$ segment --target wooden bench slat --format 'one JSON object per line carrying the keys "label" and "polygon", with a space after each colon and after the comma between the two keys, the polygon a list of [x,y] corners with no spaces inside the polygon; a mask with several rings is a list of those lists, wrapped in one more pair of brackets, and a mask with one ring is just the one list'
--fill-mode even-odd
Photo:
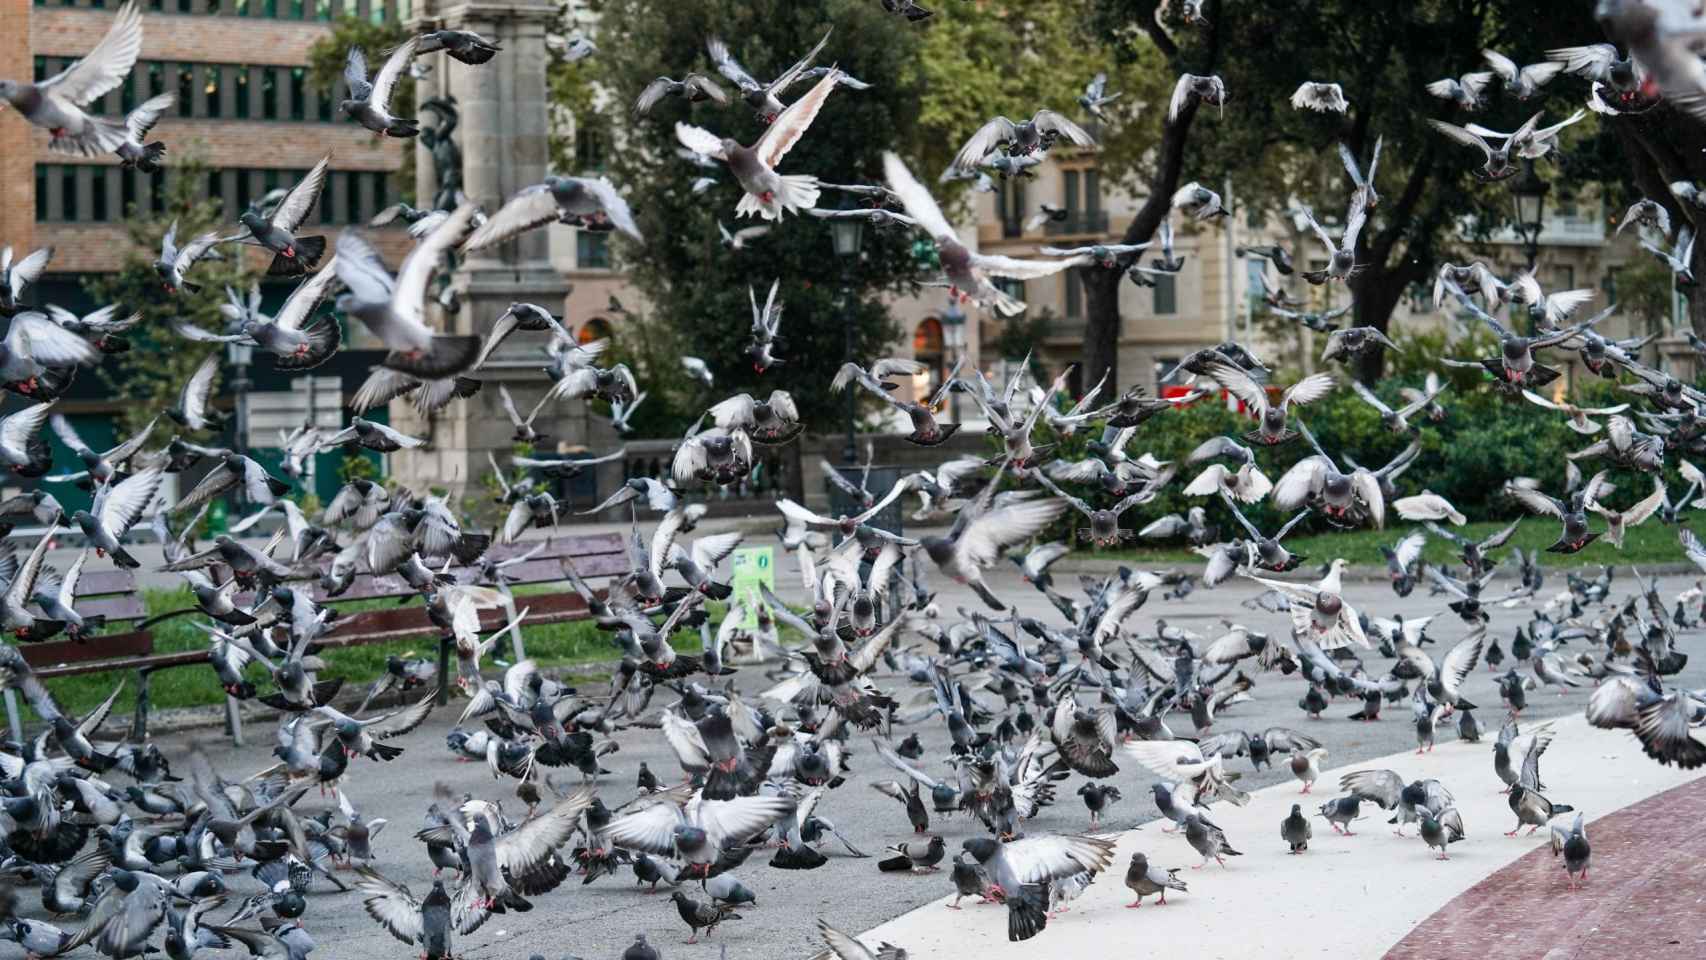
{"label": "wooden bench slat", "polygon": [[122,569],[111,569],[84,573],[79,579],[75,596],[79,597],[134,593],[137,589],[136,581],[133,571]]}
{"label": "wooden bench slat", "polygon": [[[561,536],[551,538],[536,557],[540,559],[563,557],[592,556],[607,553],[626,553],[626,542],[620,533]],[[501,560],[524,554],[533,549],[539,544],[539,540],[535,539],[508,544],[497,544],[489,548],[486,555],[491,560]]]}
{"label": "wooden bench slat", "polygon": [[125,621],[145,619],[148,615],[146,606],[140,598],[134,595],[122,596],[99,597],[87,600],[79,599],[75,606],[78,613],[86,617],[95,616],[104,616],[110,621]]}
{"label": "wooden bench slat", "polygon": [[83,642],[59,639],[38,643],[24,643],[17,647],[26,662],[39,670],[57,665],[131,657],[145,657],[153,653],[153,636],[146,631],[106,635]]}

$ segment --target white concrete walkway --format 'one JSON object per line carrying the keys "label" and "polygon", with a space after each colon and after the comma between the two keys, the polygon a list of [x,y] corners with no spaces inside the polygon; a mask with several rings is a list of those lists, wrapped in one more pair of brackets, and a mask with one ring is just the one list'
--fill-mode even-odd
{"label": "white concrete walkway", "polygon": [[[1194,958],[1376,960],[1418,923],[1494,871],[1546,842],[1546,830],[1520,839],[1501,835],[1516,823],[1491,764],[1491,729],[1481,744],[1443,743],[1429,755],[1395,754],[1378,761],[1327,770],[1306,797],[1295,783],[1259,790],[1245,808],[1217,803],[1213,815],[1243,856],[1195,871],[1198,858],[1180,834],[1163,833],[1155,821],[1121,835],[1114,865],[1063,915],[1031,942],[1009,943],[1006,936],[1006,907],[995,905],[945,909],[946,897],[860,935],[869,946],[886,940],[919,956],[1028,960],[1043,956],[1117,956],[1135,942],[1188,946]],[[1556,738],[1540,764],[1549,799],[1574,806],[1592,819],[1704,775],[1661,766],[1645,757],[1629,733],[1595,730],[1578,714],[1555,721]],[[1390,768],[1406,779],[1438,778],[1454,793],[1468,836],[1450,848],[1451,860],[1438,861],[1410,826],[1404,839],[1393,835],[1382,810],[1366,802],[1354,837],[1340,837],[1314,812],[1336,793],[1339,776],[1354,770]],[[1126,909],[1133,896],[1122,882],[1130,855],[1141,849],[1157,867],[1181,867],[1190,891],[1169,893],[1167,905]],[[1293,802],[1312,815],[1315,835],[1305,856],[1290,856],[1278,831]],[[1595,858],[1616,856],[1616,850],[1594,850]]]}

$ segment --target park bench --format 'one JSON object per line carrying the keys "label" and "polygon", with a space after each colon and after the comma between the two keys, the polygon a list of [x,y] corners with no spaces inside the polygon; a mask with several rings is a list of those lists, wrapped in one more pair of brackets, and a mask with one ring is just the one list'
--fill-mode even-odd
{"label": "park bench", "polygon": [[[157,670],[207,663],[207,648],[157,653],[150,627],[171,617],[201,614],[192,607],[144,620],[147,613],[130,570],[113,570],[84,574],[76,596],[93,598],[77,605],[84,615],[105,613],[109,623],[134,624],[133,629],[100,635],[81,642],[60,639],[19,645],[20,652],[42,680],[126,669],[136,671],[136,710],[133,716],[131,739],[139,744],[146,738],[149,676]],[[564,582],[565,561],[571,561],[581,576],[590,580],[627,573],[631,564],[620,533],[556,536],[532,558],[504,571],[511,587]],[[420,603],[348,613],[316,642],[323,649],[339,649],[439,633]],[[292,585],[333,606],[356,600],[410,598],[416,594],[399,576],[359,574],[345,592],[334,598],[325,598],[317,582]],[[575,591],[568,589],[520,598],[532,626],[586,619],[587,604]],[[515,617],[514,608],[480,610],[482,632],[496,630]],[[243,744],[238,700],[226,698],[226,730],[238,745]],[[538,541],[491,547],[487,558],[501,560],[525,553]],[[450,644],[440,643],[440,703],[448,696]],[[22,734],[14,692],[4,694],[13,735]],[[519,634],[512,638],[517,659],[526,657],[524,642]],[[453,568],[451,573],[466,581],[476,568]]]}

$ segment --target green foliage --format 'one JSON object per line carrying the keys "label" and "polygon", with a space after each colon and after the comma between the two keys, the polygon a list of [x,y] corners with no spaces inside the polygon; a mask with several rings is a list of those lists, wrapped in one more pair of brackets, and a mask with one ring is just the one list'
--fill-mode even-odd
{"label": "green foliage", "polygon": [[1112,122],[1094,131],[1110,152],[1134,158],[1144,155],[1154,143],[1153,125],[1136,122],[1157,103],[1165,101],[1172,81],[1152,48],[1144,47],[1121,59],[1084,26],[1084,3],[1038,3],[1021,0],[989,0],[973,4],[956,4],[922,29],[922,54],[908,64],[907,80],[916,79],[923,87],[919,116],[919,144],[914,154],[926,172],[943,170],[971,133],[998,114],[1017,120],[1047,107],[1081,123],[1091,123],[1075,100],[1098,71],[1108,74],[1107,92],[1121,92],[1121,98],[1103,107]]}
{"label": "green foliage", "polygon": [[[843,402],[823,388],[847,354],[841,292],[850,284],[857,293],[851,308],[855,355],[870,359],[894,341],[898,332],[879,296],[905,290],[916,272],[905,232],[866,230],[862,257],[847,265],[833,254],[828,225],[821,220],[791,216],[742,251],[724,250],[718,240],[717,221],[737,228],[732,209],[741,194],[726,171],[718,171],[719,184],[699,197],[688,188],[704,171],[679,160],[674,125],[683,120],[751,144],[763,130],[743,103],[725,108],[670,99],[639,120],[622,119],[623,144],[606,152],[607,173],[629,199],[648,241],[642,245],[613,240],[628,277],[646,295],[656,326],[673,330],[688,343],[685,352],[707,359],[716,378],[718,399],[740,391],[764,394],[777,388],[790,390],[808,424],[830,420]],[[661,74],[679,76],[688,69],[707,70],[704,38],[720,34],[751,72],[771,77],[815,44],[830,24],[836,28],[822,60],[875,83],[870,91],[835,91],[812,127],[781,163],[781,173],[809,172],[830,183],[873,182],[881,178],[881,151],[914,141],[922,91],[913,73],[923,34],[865,0],[806,4],[783,0],[729,0],[684,4],[662,0],[612,0],[604,5],[598,55],[578,65],[614,97],[604,109],[612,122],[646,83]],[[785,362],[761,376],[740,358],[750,330],[749,284],[760,298],[774,278],[783,278],[778,300],[786,304],[779,355]],[[551,88],[559,92],[579,89],[573,74],[558,70]],[[826,190],[819,205],[834,206],[843,199]],[[655,352],[655,346],[629,344],[628,350]],[[657,405],[667,414],[674,401]]]}
{"label": "green foliage", "polygon": [[[1562,416],[1521,400],[1506,400],[1485,386],[1485,377],[1470,370],[1467,385],[1456,380],[1440,401],[1448,413],[1444,422],[1417,421],[1420,455],[1395,483],[1401,497],[1427,490],[1445,497],[1472,520],[1508,522],[1520,512],[1500,492],[1512,477],[1534,477],[1546,492],[1560,496],[1565,488],[1565,453],[1581,449],[1599,438],[1573,433]],[[1224,535],[1241,535],[1229,510],[1216,498],[1185,497],[1180,491],[1203,467],[1182,462],[1199,444],[1217,435],[1239,437],[1254,424],[1215,400],[1204,400],[1182,411],[1161,414],[1140,427],[1127,452],[1133,457],[1145,452],[1178,465],[1179,476],[1153,501],[1126,513],[1125,524],[1137,530],[1160,516],[1202,506]],[[1394,459],[1412,439],[1385,431],[1376,412],[1348,390],[1341,389],[1303,410],[1304,420],[1325,451],[1345,470],[1354,463],[1375,471]],[[1619,488],[1609,505],[1619,509],[1651,491],[1651,478],[1595,459],[1578,463],[1586,476],[1604,468]],[[1253,446],[1260,468],[1273,481],[1314,450],[1301,438],[1276,448]],[[1251,522],[1270,535],[1287,519],[1266,500],[1242,509]],[[1421,385],[1421,377],[1386,376],[1373,390],[1392,407],[1400,404],[1399,387]],[[1590,382],[1576,385],[1574,401],[1585,405],[1609,401],[1613,387]],[[1071,491],[1096,506],[1111,505],[1113,498],[1090,487]],[[1084,456],[1085,439],[1062,439],[1062,459]],[[1298,529],[1299,535],[1334,532],[1325,522],[1311,516]],[[1671,459],[1663,476],[1673,488],[1685,487]],[[1388,505],[1388,527],[1406,527]],[[1556,523],[1536,518],[1533,527]],[[1052,534],[1064,536],[1065,522]]]}
{"label": "green foliage", "polygon": [[1027,312],[1020,317],[1010,319],[1002,324],[1000,333],[992,344],[997,356],[1017,362],[1033,352],[1035,345],[1043,341],[1049,334],[1051,328],[1058,318],[1052,309],[1046,307],[1041,309]]}
{"label": "green foliage", "polygon": [[[403,23],[390,20],[378,23],[352,15],[347,15],[331,23],[331,32],[312,43],[308,52],[308,82],[316,90],[333,92],[340,100],[348,94],[342,76],[350,47],[360,47],[366,58],[370,78],[379,70],[388,54],[408,39],[411,33]],[[410,143],[402,151],[402,165],[392,178],[392,193],[404,202],[413,203],[415,199],[415,151]],[[397,116],[410,116],[416,102],[414,78],[405,70],[394,89],[391,102]]]}
{"label": "green foliage", "polygon": [[1621,312],[1642,322],[1631,322],[1631,331],[1661,332],[1668,328],[1672,317],[1675,292],[1674,276],[1667,267],[1655,257],[1635,257],[1616,272],[1616,288]]}
{"label": "green foliage", "polygon": [[346,484],[357,479],[373,480],[379,476],[379,469],[375,457],[370,452],[358,450],[353,452],[346,451],[338,466],[338,475],[341,481]]}
{"label": "green foliage", "polygon": [[128,434],[176,404],[178,391],[208,354],[220,346],[187,342],[172,331],[177,322],[212,329],[224,326],[218,307],[226,300],[225,287],[246,291],[249,281],[239,250],[223,262],[205,258],[190,271],[191,281],[201,286],[199,293],[183,289],[175,295],[167,293],[152,265],[160,250],[162,238],[175,221],[179,245],[206,231],[229,228],[218,202],[199,200],[199,185],[204,182],[209,167],[193,149],[176,160],[166,175],[162,212],[154,215],[145,204],[133,205],[126,213],[124,227],[130,241],[118,272],[83,275],[83,286],[94,302],[118,304],[142,314],[142,321],[126,334],[132,349],[108,358],[95,370],[121,405],[121,428]]}

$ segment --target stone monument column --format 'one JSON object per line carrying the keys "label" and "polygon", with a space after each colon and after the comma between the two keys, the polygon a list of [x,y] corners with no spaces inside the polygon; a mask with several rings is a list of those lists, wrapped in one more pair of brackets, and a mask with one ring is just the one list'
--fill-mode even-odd
{"label": "stone monument column", "polygon": [[[492,213],[521,188],[542,182],[548,173],[550,108],[545,74],[550,61],[544,36],[561,18],[552,0],[418,0],[408,26],[419,32],[441,29],[471,30],[501,45],[502,51],[485,64],[468,65],[439,53],[423,58],[434,70],[415,87],[422,127],[444,126],[447,114],[439,105],[448,102],[456,116],[451,139],[459,149],[461,186],[467,197]],[[506,468],[512,431],[496,389],[505,383],[524,416],[551,385],[544,373],[543,334],[516,333],[486,366],[470,374],[484,385],[473,398],[455,400],[429,420],[421,418],[406,399],[391,404],[391,422],[406,433],[430,438],[426,448],[392,454],[391,473],[399,483],[419,491],[434,486],[479,495],[489,450]],[[457,310],[438,309],[438,324],[444,331],[485,336],[512,301],[532,302],[560,315],[569,285],[549,265],[547,229],[539,229],[463,258],[450,273],[449,284]],[[588,420],[579,400],[544,411],[534,426],[557,444],[581,442]],[[445,157],[423,138],[416,143],[416,205],[431,206],[441,187],[439,165]]]}

